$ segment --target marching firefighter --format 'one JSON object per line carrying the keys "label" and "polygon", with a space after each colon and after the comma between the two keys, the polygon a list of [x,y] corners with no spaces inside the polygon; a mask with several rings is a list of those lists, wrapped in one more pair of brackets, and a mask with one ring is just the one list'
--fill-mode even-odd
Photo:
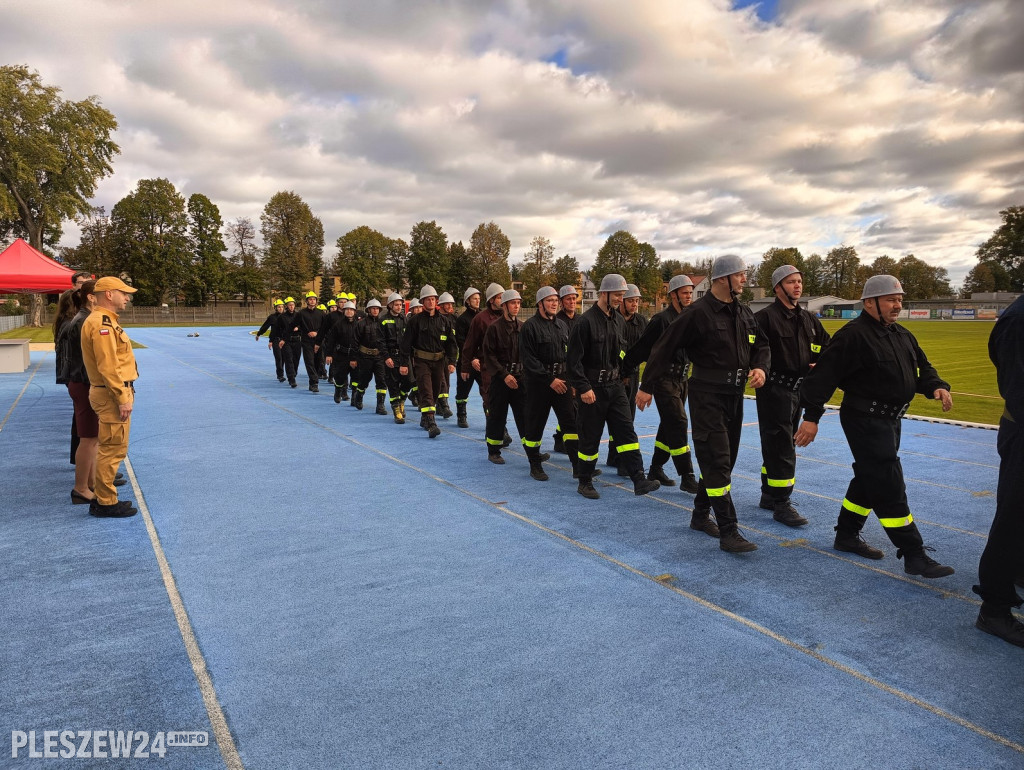
{"label": "marching firefighter", "polygon": [[[685,348],[677,347],[672,356],[666,375],[651,385],[653,398],[658,410],[660,419],[648,478],[657,480],[664,486],[674,486],[676,482],[664,472],[664,465],[671,459],[680,479],[681,490],[694,495],[700,490],[694,474],[692,456],[688,441],[688,421],[685,409],[688,392],[687,382],[689,363]],[[628,350],[622,365],[628,370],[636,368],[649,357],[654,346],[667,328],[693,301],[693,284],[689,277],[677,274],[670,279],[668,289],[669,306],[654,315],[637,344]],[[718,533],[717,524],[709,517],[701,520],[703,530],[716,537]]]}
{"label": "marching firefighter", "polygon": [[[517,290],[508,290],[502,293],[501,302],[502,317],[488,327],[484,336],[482,365],[490,380],[489,403],[486,426],[486,442],[489,460],[498,465],[506,463],[501,454],[504,438],[508,413],[510,408],[521,438],[525,436],[524,409],[524,392],[519,338],[522,325],[517,316],[521,307],[521,296]],[[531,474],[534,465],[531,460]]]}
{"label": "marching firefighter", "polygon": [[904,292],[898,279],[888,274],[869,277],[862,290],[863,313],[838,331],[800,387],[805,419],[795,435],[796,446],[806,446],[815,439],[825,404],[838,386],[844,391],[839,418],[852,453],[854,478],[850,482],[839,513],[834,549],[872,559],[883,559],[884,553],[865,542],[860,533],[872,509],[904,562],[905,573],[934,579],[954,574],[954,569],[930,559],[908,504],[899,451],[902,418],[916,392],[941,401],[943,412],[953,407],[948,383],[942,380],[919,346],[914,336],[897,322]]}
{"label": "marching firefighter", "polygon": [[279,382],[285,382],[283,355],[281,349],[276,343],[279,341],[277,335],[277,322],[280,316],[284,311],[284,300],[277,299],[273,302],[274,310],[267,318],[256,333],[256,338],[258,341],[263,334],[269,332],[269,342],[268,347],[272,351],[274,358],[276,375]]}
{"label": "marching firefighter", "polygon": [[415,360],[415,372],[417,379],[419,406],[421,414],[420,426],[426,430],[432,439],[441,434],[435,420],[435,394],[440,392],[444,386],[445,373],[453,373],[458,355],[453,324],[449,316],[442,315],[437,308],[438,293],[432,286],[426,285],[420,290],[419,301],[423,308],[422,312],[407,320],[406,330],[401,341],[400,352],[403,361],[399,371],[403,376],[409,372],[410,361]]}
{"label": "marching firefighter", "polygon": [[[458,368],[462,373],[462,352],[466,342],[471,322],[480,310],[481,292],[471,286],[464,292],[464,310],[458,317],[455,324],[456,336],[460,357]],[[466,377],[457,376],[456,399],[458,427],[463,428],[469,428],[467,407],[469,394],[475,381],[479,390],[481,386],[481,376],[479,371],[470,367]]]}
{"label": "marching firefighter", "polygon": [[[450,374],[446,368],[445,373],[443,391],[436,397],[437,407],[437,413],[444,419],[449,419],[453,414],[450,408],[449,403]],[[453,329],[455,328],[456,318],[454,314],[455,308],[455,301],[453,295],[448,292],[443,292],[438,299],[438,309],[441,314],[449,318]],[[456,334],[456,343],[457,345],[458,339]]]}
{"label": "marching firefighter", "polygon": [[292,322],[291,333],[299,336],[302,358],[308,378],[310,392],[318,393],[319,369],[317,358],[317,351],[319,347],[317,338],[320,330],[324,315],[322,311],[317,308],[317,294],[311,290],[305,294],[306,307],[297,312]]}
{"label": "marching firefighter", "polygon": [[353,393],[351,405],[362,411],[365,393],[370,384],[371,376],[375,383],[377,397],[375,414],[386,415],[385,400],[387,393],[385,370],[385,346],[384,333],[380,317],[381,303],[375,298],[366,303],[366,316],[356,324],[355,334],[358,368],[353,385]]}
{"label": "marching firefighter", "polygon": [[335,404],[348,399],[347,386],[351,372],[353,387],[353,397],[355,393],[355,379],[354,368],[356,364],[358,347],[355,341],[356,319],[356,307],[354,302],[345,300],[340,316],[328,329],[324,342],[325,360],[332,374],[332,379],[335,384],[334,397]]}
{"label": "marching firefighter", "polygon": [[406,319],[402,311],[405,302],[399,293],[393,293],[388,297],[387,306],[381,322],[384,334],[384,344],[386,351],[385,372],[390,403],[396,424],[405,424],[405,398],[412,386],[410,374],[401,375],[399,371],[400,351],[400,342],[405,331]]}
{"label": "marching firefighter", "polygon": [[[475,316],[470,324],[466,340],[460,354],[461,380],[468,380],[471,372],[479,372],[481,378],[479,387],[485,415],[489,407],[488,397],[489,377],[481,365],[483,339],[487,328],[501,317],[500,303],[504,289],[496,283],[490,283],[485,291],[486,308]],[[506,431],[503,446],[511,445],[511,438]]]}
{"label": "marching firefighter", "polygon": [[742,259],[734,254],[717,258],[713,265],[711,291],[695,302],[667,328],[652,350],[637,397],[637,405],[642,409],[650,404],[656,382],[669,375],[677,359],[676,350],[682,346],[693,365],[689,386],[694,445],[701,471],[690,527],[714,536],[714,529],[708,520],[713,509],[720,532],[719,545],[723,551],[738,553],[756,550],[757,546],[745,539],[739,531],[736,512],[731,495],[731,474],[737,458],[743,421],[743,391],[747,381],[755,389],[763,386],[770,361],[769,347],[749,308],[740,304],[738,298],[746,282],[746,267]]}
{"label": "marching firefighter", "polygon": [[[577,306],[579,295],[574,285],[563,285],[558,292],[560,308],[556,316],[566,325],[570,335],[579,316],[577,312]],[[554,444],[554,452],[567,453],[564,443],[562,427],[557,423],[553,437]],[[573,407],[575,410],[575,400],[573,400]],[[600,475],[598,470],[594,475]]]}
{"label": "marching firefighter", "polygon": [[597,499],[600,495],[592,484],[602,434],[606,423],[610,434],[617,437],[620,466],[625,468],[633,483],[635,495],[643,495],[659,489],[660,483],[645,478],[638,440],[634,430],[625,388],[620,376],[620,363],[623,346],[623,320],[617,310],[627,289],[626,280],[619,274],[608,274],[603,277],[598,292],[598,301],[577,321],[570,334],[567,356],[569,383],[575,390],[578,436],[578,493],[589,499]]}
{"label": "marching firefighter", "polygon": [[[638,312],[641,296],[639,288],[634,284],[628,283],[626,292],[619,309],[624,322],[624,342],[623,351],[627,351],[638,342],[648,324],[647,319]],[[635,398],[639,385],[639,365],[626,366],[624,361],[620,372],[626,387],[627,399],[630,407],[631,419],[635,419]],[[625,476],[626,470],[618,467],[615,437],[609,433],[607,465],[618,468],[618,475]]]}
{"label": "marching firefighter", "polygon": [[539,481],[549,480],[542,464],[550,456],[540,452],[543,433],[550,411],[554,409],[557,421],[564,427],[563,440],[575,473],[578,477],[578,438],[565,364],[569,333],[565,323],[556,317],[559,308],[558,291],[547,285],[536,293],[537,313],[524,323],[519,338],[520,355],[525,379],[525,430],[523,442],[530,464],[530,476]]}
{"label": "marching firefighter", "polygon": [[284,300],[285,308],[277,320],[276,327],[278,340],[277,345],[281,351],[285,373],[290,387],[297,388],[297,367],[301,356],[302,342],[301,337],[295,330],[295,300],[289,296]]}
{"label": "marching firefighter", "polygon": [[775,520],[788,526],[796,527],[806,525],[808,520],[797,512],[791,500],[796,481],[796,459],[794,439],[800,420],[800,386],[803,379],[815,364],[830,337],[816,317],[800,307],[799,300],[802,295],[802,274],[794,265],[782,265],[772,273],[772,282],[776,302],[754,314],[758,325],[769,341],[771,353],[771,368],[765,386],[755,391],[762,455],[760,508],[772,511]]}

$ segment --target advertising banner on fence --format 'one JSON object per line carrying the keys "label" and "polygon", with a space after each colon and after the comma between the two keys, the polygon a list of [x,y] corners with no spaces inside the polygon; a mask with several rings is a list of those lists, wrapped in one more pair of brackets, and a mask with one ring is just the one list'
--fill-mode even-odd
{"label": "advertising banner on fence", "polygon": [[908,313],[908,317],[913,320],[927,320],[931,318],[931,311],[927,309],[911,309]]}
{"label": "advertising banner on fence", "polygon": [[973,320],[975,317],[975,310],[972,308],[955,308],[952,312],[953,319],[958,320]]}
{"label": "advertising banner on fence", "polygon": [[995,320],[997,317],[997,311],[994,309],[978,309],[976,312],[976,319]]}

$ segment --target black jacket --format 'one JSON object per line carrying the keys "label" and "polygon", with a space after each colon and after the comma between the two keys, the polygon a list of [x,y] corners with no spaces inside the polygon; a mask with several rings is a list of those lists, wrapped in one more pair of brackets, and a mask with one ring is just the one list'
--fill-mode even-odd
{"label": "black jacket", "polygon": [[278,313],[275,309],[267,318],[256,333],[257,340],[265,333],[269,331],[269,341],[276,342],[279,338],[277,335],[277,324],[278,320],[284,311]]}
{"label": "black jacket", "polygon": [[567,356],[568,382],[581,395],[599,385],[607,385],[607,382],[592,382],[589,376],[599,370],[618,370],[623,355],[624,333],[624,321],[618,310],[606,315],[596,303],[582,315],[577,314],[577,319],[570,332]]}
{"label": "black jacket", "polygon": [[786,308],[777,298],[773,304],[755,313],[755,319],[769,341],[771,353],[771,368],[773,373],[780,373],[798,378],[806,375],[830,341],[830,336],[815,316],[798,307],[794,309]]}
{"label": "black jacket", "polygon": [[87,308],[83,308],[70,320],[60,328],[55,346],[62,353],[59,357],[60,365],[57,382],[63,384],[74,382],[89,384],[89,380],[82,355],[81,340],[81,333],[83,322],[91,313]]}
{"label": "black jacket", "polygon": [[[653,316],[637,342],[629,347],[623,362],[624,368],[628,371],[635,371],[643,362],[648,360],[655,344],[667,328],[681,314],[675,310],[672,304]],[[674,352],[671,363],[680,365],[680,369],[684,372],[688,361],[685,348],[677,347]]]}
{"label": "black jacket", "polygon": [[341,313],[339,318],[331,318],[332,323],[328,328],[321,344],[324,346],[325,356],[349,361],[356,360],[357,349],[355,341],[356,321],[355,316],[350,320]]}
{"label": "black jacket", "polygon": [[493,378],[502,379],[513,373],[509,368],[514,364],[518,370],[520,362],[520,332],[523,324],[517,319],[508,320],[503,316],[488,327],[484,336],[483,349],[482,368]]}
{"label": "black jacket", "polygon": [[990,357],[997,370],[997,380],[1000,393],[1004,399],[1007,411],[1015,422],[1024,421],[1024,296],[1017,299],[1000,317],[996,323],[990,336],[988,347]]}
{"label": "black jacket", "polygon": [[425,311],[418,314],[409,319],[400,346],[401,365],[408,366],[415,350],[431,353],[443,353],[446,364],[454,364],[458,358],[454,327],[451,316],[442,315],[438,309],[432,315]]}
{"label": "black jacket", "polygon": [[564,322],[556,317],[546,319],[538,312],[523,323],[519,338],[520,355],[524,370],[528,377],[542,380],[549,384],[555,379],[568,379],[564,372],[556,377],[549,368],[553,365],[565,363],[568,345],[569,331]]}

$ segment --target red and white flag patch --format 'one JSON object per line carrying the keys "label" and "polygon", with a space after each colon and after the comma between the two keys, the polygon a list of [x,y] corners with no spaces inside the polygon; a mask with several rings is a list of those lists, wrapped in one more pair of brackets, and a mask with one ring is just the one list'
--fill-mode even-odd
{"label": "red and white flag patch", "polygon": [[109,330],[107,329],[102,329],[102,327],[99,331],[99,335],[104,336],[109,335]]}

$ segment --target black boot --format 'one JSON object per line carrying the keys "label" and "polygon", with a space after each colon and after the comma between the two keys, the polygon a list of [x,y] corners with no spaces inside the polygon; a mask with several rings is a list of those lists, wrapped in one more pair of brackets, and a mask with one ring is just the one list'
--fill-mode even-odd
{"label": "black boot", "polygon": [[341,402],[342,398],[342,392],[343,392],[342,388],[336,386],[334,390],[334,402],[337,404]]}
{"label": "black boot", "polygon": [[648,479],[641,470],[630,477],[633,483],[635,496],[640,496],[645,495],[660,488],[660,483],[656,480]]}
{"label": "black boot", "polygon": [[669,477],[664,473],[663,466],[652,464],[647,476],[647,478],[658,481],[661,485],[661,486],[670,487],[675,485],[675,481]]}
{"label": "black boot", "polygon": [[995,612],[986,610],[986,604],[983,603],[975,624],[978,629],[1000,638],[1009,643],[1024,648],[1024,624],[1018,622],[1008,607]]}
{"label": "black boot", "polygon": [[363,410],[363,399],[364,395],[363,391],[356,389],[353,393],[351,404],[354,407],[358,410]]}
{"label": "black boot", "polygon": [[789,499],[775,500],[773,516],[774,520],[791,527],[797,527],[806,525],[809,521],[799,514],[792,503]]}
{"label": "black boot", "polygon": [[680,481],[680,490],[692,494],[696,494],[699,490],[699,484],[693,473],[691,472],[681,476]]}
{"label": "black boot", "polygon": [[512,439],[509,433],[506,428],[504,432],[502,443],[502,448],[509,447],[512,443]]}
{"label": "black boot", "polygon": [[411,405],[416,408],[419,408],[419,400],[418,393],[415,389],[408,394]]}
{"label": "black boot", "polygon": [[596,500],[600,498],[600,495],[594,487],[591,478],[579,479],[579,481],[577,493],[588,499]]}
{"label": "black boot", "polygon": [[759,502],[759,508],[767,510],[774,510],[775,504],[775,499],[765,492],[762,491]]}
{"label": "black boot", "polygon": [[467,405],[464,403],[457,403],[457,410],[458,428],[468,428],[469,426],[468,420]]}
{"label": "black boot", "polygon": [[738,523],[731,497],[728,493],[723,497],[717,497],[713,499],[712,505],[720,531],[719,544],[721,550],[731,553],[743,553],[757,550],[757,546],[743,537],[738,528]]}
{"label": "black boot", "polygon": [[863,540],[859,531],[842,531],[838,526],[834,528],[837,532],[834,543],[834,549],[842,552],[853,553],[865,558],[876,560],[884,559],[884,552],[871,546]]}
{"label": "black boot", "polygon": [[691,517],[690,528],[697,531],[701,531],[712,537],[717,538],[721,537],[718,525],[711,515],[711,509],[702,510],[695,508]]}
{"label": "black boot", "polygon": [[338,389],[340,389],[341,399],[343,401],[348,401],[349,397],[348,390],[346,386],[342,386]]}
{"label": "black boot", "polygon": [[378,393],[377,396],[376,415],[387,415],[387,410],[385,404],[385,394],[381,393]]}
{"label": "black boot", "polygon": [[435,438],[440,435],[441,432],[435,421],[434,412],[429,412],[427,419],[427,426],[428,434],[431,439]]}
{"label": "black boot", "polygon": [[541,460],[538,459],[534,460],[530,460],[530,476],[534,479],[540,481],[545,481],[549,480],[548,474],[544,471]]}
{"label": "black boot", "polygon": [[488,453],[488,459],[491,463],[499,465],[505,464],[505,461],[500,452],[500,450],[490,450]]}
{"label": "black boot", "polygon": [[428,412],[424,411],[421,411],[421,417],[419,425],[424,430],[428,430],[429,426],[428,419]]}
{"label": "black boot", "polygon": [[918,552],[905,552],[901,549],[897,551],[897,559],[903,558],[905,573],[912,575],[919,575],[925,578],[931,579],[949,576],[955,572],[952,567],[942,565],[927,555],[926,551],[934,551],[934,549],[923,545]]}
{"label": "black boot", "polygon": [[438,399],[437,406],[437,410],[441,417],[448,420],[453,414],[448,403],[448,397],[446,396]]}

